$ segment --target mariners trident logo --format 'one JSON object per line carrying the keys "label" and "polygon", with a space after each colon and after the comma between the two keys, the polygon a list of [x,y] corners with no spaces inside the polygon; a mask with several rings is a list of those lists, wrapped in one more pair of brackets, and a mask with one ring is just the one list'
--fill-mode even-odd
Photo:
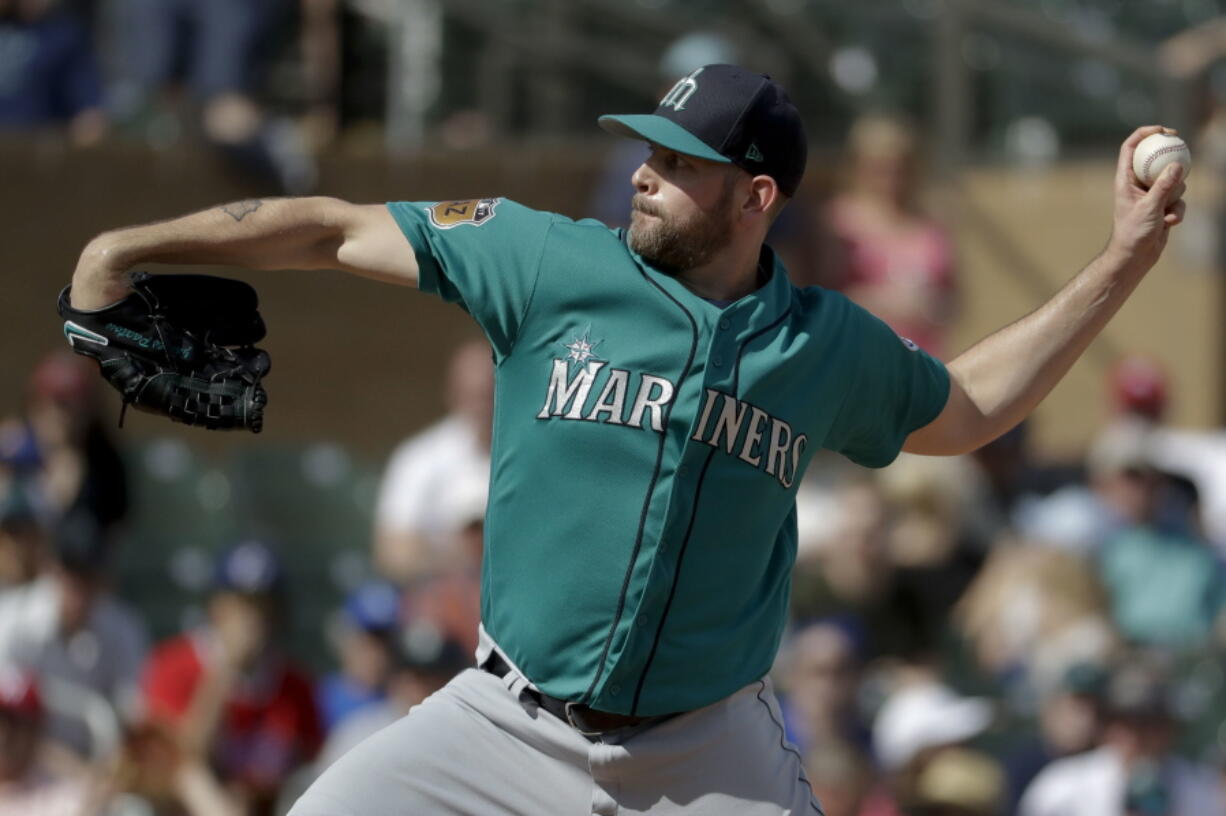
{"label": "mariners trident logo", "polygon": [[683,110],[686,104],[699,87],[696,78],[704,68],[698,68],[694,72],[678,81],[659,103],[659,107],[671,107],[677,111]]}

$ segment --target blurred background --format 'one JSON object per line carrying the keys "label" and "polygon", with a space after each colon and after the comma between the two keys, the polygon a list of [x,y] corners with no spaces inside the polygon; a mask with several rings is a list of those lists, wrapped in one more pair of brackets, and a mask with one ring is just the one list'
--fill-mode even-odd
{"label": "blurred background", "polygon": [[608,138],[593,125],[599,113],[649,110],[677,78],[708,62],[736,62],[776,77],[799,104],[812,143],[805,185],[771,235],[797,284],[839,288],[942,359],[1036,307],[1106,243],[1117,146],[1134,127],[1155,122],[1178,128],[1193,150],[1188,213],[1161,262],[1066,380],[1025,424],[973,456],[935,461],[906,456],[878,473],[819,456],[802,488],[793,623],[776,668],[789,730],[829,816],[1063,814],[1226,815],[1226,386],[1221,363],[1226,346],[1226,2],[1218,0],[355,0],[0,0],[0,198],[6,290],[0,306],[0,670],[0,814],[281,814],[321,768],[468,665],[475,634],[491,403],[489,352],[464,314],[416,293],[325,273],[262,273],[257,279],[273,362],[267,430],[258,437],[203,433],[131,412],[117,431],[118,401],[87,362],[66,353],[52,305],[86,241],[98,232],[252,196],[323,194],[364,202],[506,196],[541,209],[623,225],[642,145]]}

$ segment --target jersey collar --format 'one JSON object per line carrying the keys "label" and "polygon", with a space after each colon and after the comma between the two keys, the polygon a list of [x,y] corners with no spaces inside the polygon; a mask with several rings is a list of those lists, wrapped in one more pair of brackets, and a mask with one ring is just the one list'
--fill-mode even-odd
{"label": "jersey collar", "polygon": [[769,246],[763,244],[759,261],[761,269],[767,270],[768,276],[766,282],[753,292],[722,308],[695,294],[673,276],[660,271],[646,261],[629,247],[627,230],[620,229],[620,236],[627,251],[645,273],[690,310],[698,314],[713,314],[725,319],[744,323],[746,328],[752,329],[771,324],[785,313],[791,307],[793,287],[782,264]]}

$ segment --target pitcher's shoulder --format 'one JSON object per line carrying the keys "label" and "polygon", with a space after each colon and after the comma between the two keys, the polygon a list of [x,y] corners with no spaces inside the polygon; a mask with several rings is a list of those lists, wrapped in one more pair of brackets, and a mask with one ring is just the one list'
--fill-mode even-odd
{"label": "pitcher's shoulder", "polygon": [[611,227],[595,218],[587,217],[575,219],[560,213],[552,213],[554,229],[581,234],[590,239],[598,240],[605,239],[617,242],[621,241],[622,230]]}
{"label": "pitcher's shoulder", "polygon": [[792,290],[793,307],[799,315],[812,320],[829,320],[837,318],[845,318],[852,312],[862,309],[841,292],[813,285],[801,287],[793,285]]}

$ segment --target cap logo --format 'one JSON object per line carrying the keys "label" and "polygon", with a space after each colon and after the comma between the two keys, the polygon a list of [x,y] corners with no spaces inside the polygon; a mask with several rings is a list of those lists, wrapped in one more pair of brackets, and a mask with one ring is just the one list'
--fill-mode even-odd
{"label": "cap logo", "polygon": [[751,143],[746,153],[745,157],[746,161],[761,162],[765,161],[765,158],[755,143]]}
{"label": "cap logo", "polygon": [[687,76],[679,80],[664,97],[659,104],[660,107],[671,107],[677,111],[683,110],[690,97],[696,92],[698,85],[695,78],[702,72],[703,68],[699,68]]}

